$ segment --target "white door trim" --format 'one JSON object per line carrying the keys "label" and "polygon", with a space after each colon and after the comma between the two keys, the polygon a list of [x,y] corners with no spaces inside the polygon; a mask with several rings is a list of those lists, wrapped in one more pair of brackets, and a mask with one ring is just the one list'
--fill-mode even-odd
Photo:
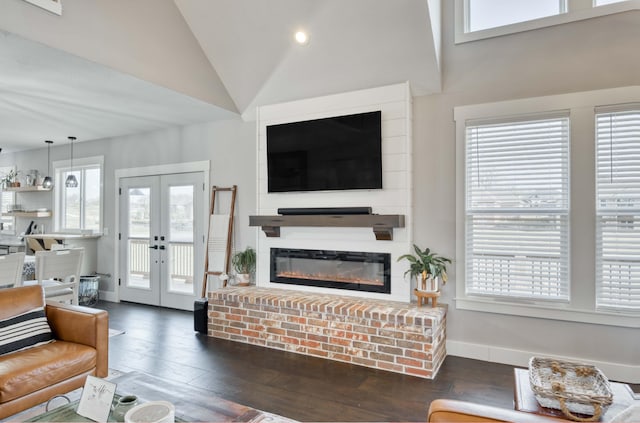
{"label": "white door trim", "polygon": [[209,197],[208,197],[210,182],[210,161],[203,161],[158,165],[143,167],[120,169],[115,169],[114,200],[115,220],[113,237],[114,253],[114,262],[112,271],[114,284],[114,292],[100,292],[100,298],[114,302],[120,302],[119,283],[117,282],[121,279],[119,261],[120,248],[118,240],[118,235],[120,232],[120,219],[119,215],[120,205],[119,187],[121,178],[144,176],[149,176],[180,173],[203,172],[204,174],[205,193],[201,216],[205,231],[208,230]]}

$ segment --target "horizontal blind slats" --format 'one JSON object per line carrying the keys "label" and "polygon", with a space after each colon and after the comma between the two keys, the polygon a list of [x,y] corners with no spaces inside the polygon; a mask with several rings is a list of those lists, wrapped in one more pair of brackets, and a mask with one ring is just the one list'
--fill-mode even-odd
{"label": "horizontal blind slats", "polygon": [[468,126],[466,132],[466,227],[467,293],[564,301],[569,298],[568,234],[569,134],[569,120],[560,118]]}
{"label": "horizontal blind slats", "polygon": [[596,263],[596,304],[598,308],[629,310],[640,310],[640,110],[629,110],[624,112],[603,113],[596,115],[596,188],[597,192]]}

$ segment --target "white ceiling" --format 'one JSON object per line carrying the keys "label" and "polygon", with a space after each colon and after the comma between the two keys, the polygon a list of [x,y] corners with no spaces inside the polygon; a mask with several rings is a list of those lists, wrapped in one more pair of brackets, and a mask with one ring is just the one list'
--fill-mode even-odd
{"label": "white ceiling", "polygon": [[[256,106],[409,81],[414,95],[440,92],[441,81],[437,49],[427,0],[173,0],[245,120],[253,119]],[[172,126],[239,117],[233,112],[113,70],[107,67],[0,30],[0,145],[5,152],[44,147],[45,138],[62,143],[70,134],[85,141],[156,130]],[[307,46],[294,44],[293,32],[304,28],[311,36]]]}
{"label": "white ceiling", "polygon": [[[270,0],[266,1],[246,0],[174,0],[209,60],[245,119],[252,118],[256,106],[410,81],[414,96],[440,92],[440,73],[427,0]],[[302,28],[309,33],[310,41],[306,46],[297,45],[293,39],[294,32]]]}
{"label": "white ceiling", "polygon": [[4,152],[43,147],[45,138],[61,142],[71,135],[83,141],[156,130],[169,126],[232,118],[237,115],[226,110],[112,70],[103,66],[5,32],[0,32],[0,145]]}

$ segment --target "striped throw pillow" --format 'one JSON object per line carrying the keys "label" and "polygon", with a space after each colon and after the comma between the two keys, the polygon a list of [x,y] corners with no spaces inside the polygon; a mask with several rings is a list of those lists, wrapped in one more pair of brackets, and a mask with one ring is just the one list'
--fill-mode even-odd
{"label": "striped throw pillow", "polygon": [[5,320],[0,320],[0,355],[2,355],[48,343],[53,341],[52,333],[46,318],[45,312],[43,306],[30,311],[10,318]]}

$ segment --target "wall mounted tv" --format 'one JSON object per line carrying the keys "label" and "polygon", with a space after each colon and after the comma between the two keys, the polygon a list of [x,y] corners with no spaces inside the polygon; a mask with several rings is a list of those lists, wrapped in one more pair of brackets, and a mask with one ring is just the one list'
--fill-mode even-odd
{"label": "wall mounted tv", "polygon": [[381,117],[381,111],[363,113],[267,126],[266,131],[267,143],[268,192],[311,191],[327,190],[382,189]]}

